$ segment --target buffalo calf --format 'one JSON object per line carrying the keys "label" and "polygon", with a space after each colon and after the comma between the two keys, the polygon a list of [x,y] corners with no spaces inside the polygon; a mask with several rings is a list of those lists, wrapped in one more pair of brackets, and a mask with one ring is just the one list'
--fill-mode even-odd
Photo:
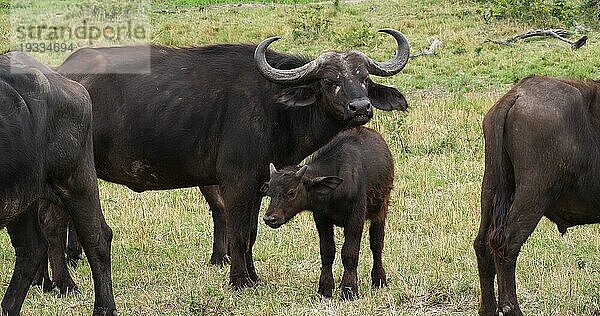
{"label": "buffalo calf", "polygon": [[335,255],[334,233],[333,225],[343,227],[345,240],[341,252],[344,272],[340,287],[344,299],[353,299],[357,294],[357,267],[360,243],[365,219],[372,220],[369,231],[370,239],[370,247],[373,255],[372,282],[373,287],[386,286],[386,278],[381,258],[384,239],[384,229],[391,189],[393,184],[393,162],[389,148],[381,136],[373,130],[365,127],[358,127],[341,132],[330,142],[314,154],[308,163],[302,167],[287,167],[277,171],[274,165],[270,164],[270,181],[263,186],[263,193],[272,198],[264,219],[265,223],[272,228],[278,228],[302,210],[312,210],[319,236],[322,265],[318,293],[326,297],[331,297],[334,287],[332,268]]}
{"label": "buffalo calf", "polygon": [[[545,77],[530,77],[522,80],[493,106],[485,117],[483,124],[485,139],[485,168],[481,196],[481,224],[474,244],[477,260],[481,290],[479,315],[522,315],[516,296],[515,269],[518,255],[523,244],[531,234],[543,216],[554,222],[562,234],[569,227],[600,222],[600,117],[600,83],[592,81],[561,80]],[[497,274],[498,284],[498,301],[494,292],[494,279]]]}
{"label": "buffalo calf", "polygon": [[[1,304],[2,315],[18,315],[40,263],[44,259],[48,246],[38,218],[39,209],[44,204],[59,205],[72,219],[90,263],[93,275],[95,291],[94,315],[115,314],[115,305],[112,289],[110,258],[112,233],[105,221],[100,207],[93,156],[92,132],[91,128],[92,114],[91,100],[85,88],[79,84],[65,78],[23,53],[13,52],[0,56],[0,227],[6,227],[16,254],[16,260],[12,277]],[[49,211],[45,216],[53,213]]]}

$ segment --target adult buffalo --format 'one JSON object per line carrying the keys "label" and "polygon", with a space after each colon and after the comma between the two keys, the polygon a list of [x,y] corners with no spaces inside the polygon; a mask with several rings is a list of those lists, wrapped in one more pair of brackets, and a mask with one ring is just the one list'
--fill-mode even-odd
{"label": "adult buffalo", "polygon": [[[562,234],[571,226],[600,222],[600,99],[600,82],[563,80],[544,77],[529,77],[521,81],[492,107],[485,117],[483,125],[485,137],[485,169],[481,197],[481,224],[474,245],[477,256],[481,293],[479,315],[522,315],[516,298],[515,270],[517,258],[523,244],[533,231],[541,218],[545,216],[555,223]],[[494,278],[497,273],[499,300],[495,301]]]}
{"label": "adult buffalo", "polygon": [[1,305],[2,315],[18,315],[36,271],[46,252],[48,245],[38,221],[38,205],[51,203],[62,206],[72,219],[90,263],[93,275],[95,291],[94,315],[112,315],[115,309],[111,278],[110,255],[112,232],[104,220],[99,201],[96,174],[94,167],[91,123],[92,119],[91,100],[86,90],[79,84],[65,78],[23,53],[13,52],[0,56],[0,227],[6,227],[16,254],[16,260],[13,274]]}
{"label": "adult buffalo", "polygon": [[[173,48],[150,46],[82,49],[72,54],[58,69],[60,73],[84,85],[92,97],[94,120],[94,150],[97,173],[100,178],[125,185],[137,192],[199,186],[209,193],[216,231],[226,226],[226,234],[215,234],[214,257],[223,257],[228,249],[231,258],[230,283],[236,287],[250,286],[259,280],[253,264],[252,249],[256,236],[262,184],[269,179],[268,166],[271,160],[278,166],[295,164],[327,142],[337,133],[346,128],[367,123],[373,115],[372,106],[384,110],[406,110],[406,100],[398,90],[375,83],[369,79],[369,75],[392,76],[404,68],[409,58],[409,46],[405,37],[397,30],[380,30],[394,37],[399,45],[395,57],[387,62],[377,62],[356,51],[324,53],[312,61],[300,57],[276,53],[266,48],[279,38],[268,38],[258,46],[244,45],[217,45],[192,48]],[[146,74],[139,69],[151,69]]]}

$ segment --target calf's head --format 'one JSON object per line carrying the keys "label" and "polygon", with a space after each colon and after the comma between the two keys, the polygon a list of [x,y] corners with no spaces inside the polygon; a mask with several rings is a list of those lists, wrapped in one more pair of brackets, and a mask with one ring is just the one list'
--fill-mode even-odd
{"label": "calf's head", "polygon": [[300,67],[293,69],[277,69],[268,64],[265,53],[268,46],[280,37],[270,37],[257,46],[254,57],[258,68],[265,78],[273,82],[288,85],[277,97],[277,102],[287,107],[296,107],[307,106],[317,103],[322,106],[324,111],[339,120],[343,120],[348,126],[355,126],[367,123],[373,115],[373,107],[386,111],[407,109],[407,103],[403,95],[396,89],[375,83],[369,79],[369,75],[382,76],[391,76],[400,72],[408,62],[409,54],[409,45],[407,40],[401,32],[391,29],[383,29],[379,31],[389,34],[395,38],[398,48],[394,58],[385,62],[378,62],[357,51],[349,51],[344,53],[334,52],[327,52],[322,54],[314,60]]}
{"label": "calf's head", "polygon": [[327,196],[333,192],[344,179],[335,176],[319,177],[311,177],[306,175],[307,165],[300,168],[286,168],[279,171],[270,163],[270,181],[264,184],[261,190],[263,194],[269,196],[271,200],[266,213],[263,219],[266,224],[272,228],[277,228],[284,224],[300,212],[310,208],[314,204],[327,199]]}

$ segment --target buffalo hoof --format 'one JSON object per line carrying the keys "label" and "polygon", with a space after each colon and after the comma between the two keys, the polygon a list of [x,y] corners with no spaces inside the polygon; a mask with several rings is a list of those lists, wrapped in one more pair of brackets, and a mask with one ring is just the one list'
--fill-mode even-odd
{"label": "buffalo hoof", "polygon": [[322,286],[320,285],[317,293],[326,298],[331,298],[333,294],[333,287],[326,286]]}
{"label": "buffalo hoof", "polygon": [[33,280],[32,285],[32,286],[36,286],[40,288],[43,292],[47,293],[52,291],[54,287],[53,288],[52,282],[49,278],[43,277],[41,278],[37,277]]}
{"label": "buffalo hoof", "polygon": [[374,263],[374,266],[371,272],[371,284],[373,288],[378,288],[387,287],[387,282],[385,270],[381,266],[377,267]]}
{"label": "buffalo hoof", "polygon": [[341,288],[341,298],[344,300],[353,300],[358,298],[358,289],[357,287],[343,286]]}
{"label": "buffalo hoof", "polygon": [[96,307],[93,312],[93,316],[118,316],[118,314],[117,310],[113,308],[109,309],[104,307]]}
{"label": "buffalo hoof", "polygon": [[258,282],[253,281],[250,277],[246,276],[242,276],[238,277],[230,277],[230,284],[235,290],[240,289],[254,287]]}
{"label": "buffalo hoof", "polygon": [[78,268],[78,262],[83,259],[83,255],[80,250],[75,250],[68,248],[67,247],[66,254],[66,261],[68,265],[74,268]]}
{"label": "buffalo hoof", "polygon": [[256,284],[254,285],[258,285],[262,284],[261,281],[256,272],[253,268],[252,270],[249,271],[249,278]]}
{"label": "buffalo hoof", "polygon": [[227,264],[230,264],[230,257],[226,254],[213,254],[210,259],[210,264],[218,266],[223,266]]}
{"label": "buffalo hoof", "polygon": [[480,306],[478,313],[479,316],[499,316],[499,310],[498,312],[497,307],[495,304],[492,306]]}
{"label": "buffalo hoof", "polygon": [[375,288],[383,288],[388,286],[387,283],[385,276],[383,277],[374,277],[372,280],[372,287]]}
{"label": "buffalo hoof", "polygon": [[55,283],[55,286],[58,290],[61,296],[73,295],[76,296],[80,294],[80,292],[76,284],[72,281],[67,281],[63,282],[59,282]]}
{"label": "buffalo hoof", "polygon": [[330,298],[332,297],[334,288],[335,288],[333,276],[330,274],[326,273],[322,273],[322,274],[319,281],[318,294],[322,295],[323,297]]}
{"label": "buffalo hoof", "polygon": [[499,306],[499,314],[505,316],[523,316],[523,314],[519,308],[518,306],[505,305],[500,308]]}
{"label": "buffalo hoof", "polygon": [[20,313],[19,312],[8,308],[3,307],[0,309],[1,311],[0,315],[6,315],[10,316],[15,315],[20,315]]}

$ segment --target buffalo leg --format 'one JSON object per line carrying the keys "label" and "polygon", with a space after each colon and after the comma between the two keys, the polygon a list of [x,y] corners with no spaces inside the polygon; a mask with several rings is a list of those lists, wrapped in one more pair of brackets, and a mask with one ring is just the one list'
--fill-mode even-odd
{"label": "buffalo leg", "polygon": [[1,304],[2,310],[2,315],[19,315],[24,300],[41,261],[46,254],[48,246],[41,229],[38,217],[38,207],[36,203],[27,209],[27,211],[14,221],[6,226],[13,246],[15,250],[16,259],[13,274]]}
{"label": "buffalo leg", "polygon": [[[382,253],[384,245],[385,227],[385,218],[383,219],[377,219],[371,222],[369,229],[369,237],[370,247],[373,257],[373,265],[371,273],[371,279],[373,287],[383,287],[387,286],[386,274],[382,263]],[[387,207],[387,203],[386,205],[381,207]]]}
{"label": "buffalo leg", "polygon": [[39,266],[33,281],[32,280],[32,285],[37,286],[41,288],[43,292],[49,292],[53,290],[52,281],[48,272],[48,256],[49,255],[45,254]]}
{"label": "buffalo leg", "polygon": [[545,212],[552,203],[550,197],[559,196],[557,194],[533,190],[527,191],[521,187],[515,193],[515,197],[506,221],[507,225],[505,229],[507,243],[506,248],[506,253],[501,256],[495,256],[495,264],[498,277],[498,309],[505,316],[519,316],[523,315],[518,304],[516,294],[515,271],[517,258],[522,246],[534,230]]}
{"label": "buffalo leg", "polygon": [[252,216],[257,219],[250,222],[251,226],[250,235],[249,248],[246,252],[246,264],[250,279],[255,283],[255,284],[261,282],[258,276],[254,265],[253,254],[253,246],[255,242],[257,237],[258,223],[258,218],[262,196],[258,196],[254,198],[254,202],[252,210],[256,210]]}
{"label": "buffalo leg", "polygon": [[83,252],[81,246],[79,242],[75,228],[72,221],[70,221],[68,227],[66,254],[66,260],[68,264],[74,268],[76,268],[79,260],[83,260]]}
{"label": "buffalo leg", "polygon": [[66,210],[73,222],[91,268],[94,282],[95,301],[94,306],[94,315],[112,315],[116,310],[112,288],[111,267],[111,250],[112,232],[106,223],[100,206],[96,176],[93,164],[93,158],[90,154],[88,158],[71,176],[55,184],[55,190],[58,194]]}
{"label": "buffalo leg", "polygon": [[[48,272],[48,256],[49,255],[45,254],[39,266],[33,281],[32,284],[34,286],[39,286],[43,292],[49,292],[53,290],[52,281]],[[37,202],[39,224],[45,222],[49,207],[50,203],[43,200]],[[43,228],[43,223],[41,227]]]}
{"label": "buffalo leg", "polygon": [[230,261],[227,251],[226,226],[225,213],[224,214],[225,208],[224,203],[219,191],[219,187],[216,185],[211,186],[203,186],[199,187],[200,190],[208,204],[212,215],[214,228],[213,248],[210,263],[216,265],[224,265]]}
{"label": "buffalo leg", "polygon": [[357,214],[364,214],[364,208],[363,206],[362,211],[354,211],[350,213],[355,215],[347,221],[344,230],[344,242],[341,253],[342,261],[344,267],[344,271],[340,287],[342,292],[341,294],[343,299],[351,300],[357,297],[358,293],[358,286],[357,269],[361,239],[364,223],[364,215],[361,217]]}
{"label": "buffalo leg", "polygon": [[52,204],[49,207],[47,216],[43,226],[45,234],[48,240],[48,256],[52,270],[52,275],[53,283],[59,290],[61,294],[74,293],[78,291],[76,284],[71,277],[67,268],[67,262],[65,256],[65,248],[67,229],[69,219],[61,208]]}
{"label": "buffalo leg", "polygon": [[497,304],[494,291],[494,280],[496,272],[493,254],[488,242],[489,230],[492,218],[494,192],[490,189],[484,187],[482,190],[481,201],[481,220],[478,234],[473,244],[474,249],[476,253],[481,295],[480,296],[479,315],[483,316],[492,315],[497,315]]}
{"label": "buffalo leg", "polygon": [[316,227],[318,232],[320,245],[321,267],[320,279],[319,280],[318,294],[328,298],[332,297],[334,288],[335,287],[334,282],[332,267],[335,257],[335,250],[334,230],[333,223],[323,215],[318,213],[313,213],[313,217],[315,221]]}
{"label": "buffalo leg", "polygon": [[[231,257],[230,276],[230,284],[235,288],[249,287],[255,285],[256,272],[251,276],[248,270],[248,267],[254,268],[253,262],[246,262],[253,259],[251,254],[254,238],[254,227],[257,227],[259,207],[256,201],[259,190],[256,184],[256,188],[246,187],[242,190],[239,186],[233,185],[229,186],[223,185],[221,187],[223,199],[226,206],[227,240]],[[246,185],[248,182],[241,181],[236,179],[239,184]]]}

